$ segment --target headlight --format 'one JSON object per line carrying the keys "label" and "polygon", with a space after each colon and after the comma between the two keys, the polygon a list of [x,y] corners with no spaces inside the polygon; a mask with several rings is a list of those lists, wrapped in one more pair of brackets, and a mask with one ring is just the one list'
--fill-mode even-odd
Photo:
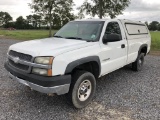
{"label": "headlight", "polygon": [[34,63],[47,65],[51,65],[53,61],[53,57],[37,57],[36,59],[35,57]]}
{"label": "headlight", "polygon": [[32,71],[32,73],[45,76],[48,76],[48,70],[46,69],[37,68],[33,68]]}
{"label": "headlight", "polygon": [[[52,65],[54,57],[37,57],[36,59],[35,57],[34,63],[38,64],[49,65],[47,66]],[[46,69],[34,67],[32,69],[32,73],[35,74],[41,75],[44,76],[52,76],[52,69]]]}

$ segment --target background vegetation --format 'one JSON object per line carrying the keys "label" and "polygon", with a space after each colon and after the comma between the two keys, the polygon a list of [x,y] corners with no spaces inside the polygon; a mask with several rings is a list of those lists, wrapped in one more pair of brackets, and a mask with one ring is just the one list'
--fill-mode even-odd
{"label": "background vegetation", "polygon": [[108,16],[112,18],[114,18],[118,15],[123,13],[121,12],[124,11],[126,7],[130,4],[130,0],[97,0],[92,0],[92,3],[91,3],[87,0],[79,7],[79,14],[77,15],[75,15],[73,11],[74,9],[75,4],[74,4],[73,0],[32,0],[32,1],[29,5],[34,14],[26,16],[26,19],[21,16],[20,16],[15,20],[17,21],[11,21],[13,20],[10,14],[6,12],[0,12],[0,26],[4,28],[13,29],[49,29],[49,37],[53,36],[51,30],[54,29],[58,29],[70,21],[75,19],[78,18],[82,18],[84,17],[84,13],[89,14],[94,17],[96,15],[100,18],[102,18],[106,16]]}
{"label": "background vegetation", "polygon": [[[36,39],[47,38],[48,36],[48,31],[46,30],[13,30],[15,31],[7,30],[0,30],[0,37],[5,38],[13,39],[20,40],[31,40]],[[57,30],[53,30],[53,35],[56,31]]]}
{"label": "background vegetation", "polygon": [[[100,19],[106,16],[108,16],[111,18],[116,18],[117,15],[122,14],[122,11],[130,4],[130,0],[118,0],[120,1],[114,0],[92,0],[92,4],[89,0],[84,1],[84,3],[78,8],[76,8],[80,11],[78,15],[73,14],[73,10],[74,6],[73,0],[32,0],[32,3],[28,3],[33,12],[33,14],[29,15],[24,18],[23,16],[19,16],[14,22],[12,17],[9,13],[1,11],[0,14],[0,37],[2,37],[21,40],[28,40],[44,38],[48,37],[52,37],[54,33],[68,22],[77,18],[83,18],[85,13],[93,17],[97,15]],[[152,38],[152,50],[160,50],[160,23],[157,21],[150,22],[152,23],[145,22],[151,32]],[[48,31],[49,29],[49,35],[48,33],[47,29]]]}
{"label": "background vegetation", "polygon": [[[36,39],[47,38],[48,36],[48,31],[46,30],[16,30],[12,31],[8,30],[0,30],[0,37],[8,38],[12,39],[23,40],[31,40]],[[154,31],[156,32],[151,32],[152,42],[151,50],[152,49],[154,51],[160,51],[160,31]],[[58,30],[53,30],[53,35],[56,31]]]}
{"label": "background vegetation", "polygon": [[160,31],[155,31],[157,32],[151,32],[152,42],[152,46],[151,47],[152,51],[160,51]]}

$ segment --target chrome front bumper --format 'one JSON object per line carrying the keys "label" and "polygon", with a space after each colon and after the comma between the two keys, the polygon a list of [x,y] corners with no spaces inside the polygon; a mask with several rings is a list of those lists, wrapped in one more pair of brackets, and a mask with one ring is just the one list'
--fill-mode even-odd
{"label": "chrome front bumper", "polygon": [[57,93],[55,94],[60,95],[65,94],[69,92],[70,84],[66,84],[58,86],[50,87],[45,87],[38,85],[32,83],[24,80],[17,77],[16,77],[10,73],[9,74],[10,78],[16,81],[17,81],[22,84],[28,86],[34,90],[38,91],[39,92],[48,94]]}

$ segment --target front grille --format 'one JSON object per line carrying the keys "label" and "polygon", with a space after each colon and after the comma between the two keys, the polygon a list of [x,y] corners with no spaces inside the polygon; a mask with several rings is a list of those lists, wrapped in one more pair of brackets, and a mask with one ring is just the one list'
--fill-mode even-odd
{"label": "front grille", "polygon": [[[12,50],[9,51],[9,56],[14,57],[12,58],[17,57],[21,60],[29,62],[32,62],[32,56],[27,54],[20,53]],[[13,60],[9,59],[9,64],[14,67],[21,70],[28,72],[30,67],[31,66],[23,65],[25,64],[15,63]]]}
{"label": "front grille", "polygon": [[21,53],[11,50],[9,51],[9,55],[14,57],[18,57],[22,60],[26,61],[31,62],[32,58],[32,56],[30,55],[25,54]]}
{"label": "front grille", "polygon": [[17,64],[13,62],[13,61],[9,59],[9,64],[12,66],[21,70],[27,71],[29,68],[29,66],[20,64],[19,63]]}

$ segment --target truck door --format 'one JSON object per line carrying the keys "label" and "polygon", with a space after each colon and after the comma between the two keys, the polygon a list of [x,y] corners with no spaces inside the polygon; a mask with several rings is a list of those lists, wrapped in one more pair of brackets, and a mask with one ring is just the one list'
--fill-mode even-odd
{"label": "truck door", "polygon": [[101,66],[102,70],[101,71],[101,75],[104,75],[111,72],[124,66],[125,64],[126,66],[127,58],[127,42],[124,30],[123,31],[123,27],[122,24],[118,21],[110,21],[112,22],[108,22],[106,26],[105,31],[103,29],[103,34],[107,35],[110,34],[118,34],[122,39],[118,41],[112,42],[108,42],[105,44],[103,43],[103,39],[102,37],[101,48],[102,50],[100,56],[101,62]]}

